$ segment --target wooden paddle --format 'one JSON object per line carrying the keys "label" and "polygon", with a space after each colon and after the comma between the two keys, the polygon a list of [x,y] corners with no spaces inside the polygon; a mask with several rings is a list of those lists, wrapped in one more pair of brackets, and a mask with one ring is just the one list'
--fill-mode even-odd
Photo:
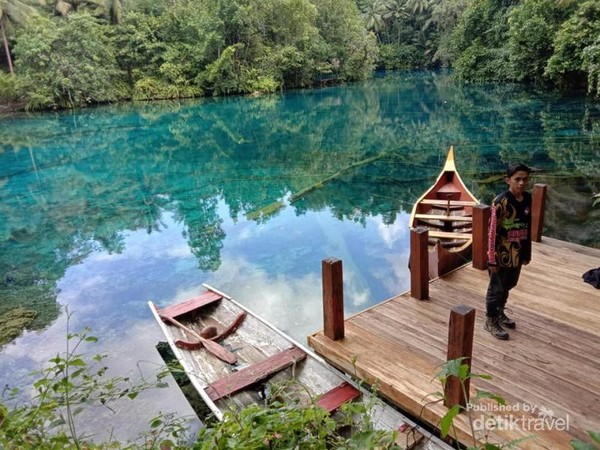
{"label": "wooden paddle", "polygon": [[[215,336],[207,336],[204,329],[201,333],[202,336],[213,341],[219,341],[226,338],[234,332],[241,324],[247,316],[246,312],[241,312],[228,327],[221,332],[216,334]],[[177,347],[189,350],[195,350],[200,349],[204,346],[202,342],[191,342],[180,340],[178,340],[174,342]]]}
{"label": "wooden paddle", "polygon": [[160,317],[168,321],[189,333],[201,341],[204,347],[208,351],[223,361],[234,365],[237,361],[237,357],[223,346],[211,340],[206,339],[194,330],[186,326],[171,316],[165,315],[159,313]]}

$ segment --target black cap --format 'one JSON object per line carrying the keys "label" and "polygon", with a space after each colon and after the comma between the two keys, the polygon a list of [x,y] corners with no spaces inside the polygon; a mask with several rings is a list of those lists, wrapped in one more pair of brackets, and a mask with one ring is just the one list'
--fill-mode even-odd
{"label": "black cap", "polygon": [[518,163],[510,164],[507,169],[506,174],[507,178],[513,176],[516,172],[521,171],[527,172],[529,175],[532,171],[532,169],[523,163],[519,162]]}

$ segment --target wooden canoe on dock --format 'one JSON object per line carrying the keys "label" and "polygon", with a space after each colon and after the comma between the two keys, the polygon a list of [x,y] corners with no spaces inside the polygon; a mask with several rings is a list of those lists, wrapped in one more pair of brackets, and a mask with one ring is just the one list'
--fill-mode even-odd
{"label": "wooden canoe on dock", "polygon": [[444,166],[434,185],[418,199],[413,208],[409,224],[411,228],[426,227],[429,231],[429,273],[430,279],[436,278],[466,263],[471,258],[472,244],[472,210],[479,202],[464,184],[455,168],[453,147],[451,146]]}
{"label": "wooden canoe on dock", "polygon": [[264,405],[272,382],[295,380],[302,389],[295,389],[291,394],[295,403],[307,405],[314,402],[332,414],[344,403],[350,401],[365,401],[375,405],[370,412],[375,429],[398,430],[398,444],[403,448],[436,449],[448,449],[447,445],[424,430],[382,400],[371,398],[372,394],[357,385],[346,375],[329,365],[317,355],[258,317],[228,296],[205,284],[206,291],[199,296],[185,302],[160,309],[151,301],[149,305],[170,346],[196,389],[216,417],[221,420],[225,411],[254,404]]}

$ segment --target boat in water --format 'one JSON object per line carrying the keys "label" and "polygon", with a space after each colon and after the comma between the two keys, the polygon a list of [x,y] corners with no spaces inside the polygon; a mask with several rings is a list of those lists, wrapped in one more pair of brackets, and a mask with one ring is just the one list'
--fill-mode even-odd
{"label": "boat in water", "polygon": [[398,431],[397,444],[402,448],[438,450],[451,448],[419,426],[390,405],[356,383],[348,376],[327,363],[317,355],[253,313],[227,295],[207,285],[203,285],[206,290],[199,296],[175,305],[161,308],[149,301],[149,306],[167,341],[195,388],[215,416],[222,421],[225,412],[254,404],[265,405],[272,387],[285,382],[298,387],[286,393],[285,398],[299,406],[315,404],[327,410],[335,420],[338,409],[346,402],[366,402],[374,429]]}
{"label": "boat in water", "polygon": [[427,227],[429,234],[429,274],[430,280],[436,278],[468,262],[471,258],[473,234],[473,206],[478,205],[478,201],[465,185],[456,169],[454,158],[454,150],[451,146],[444,166],[435,183],[415,202],[409,222],[410,228]]}

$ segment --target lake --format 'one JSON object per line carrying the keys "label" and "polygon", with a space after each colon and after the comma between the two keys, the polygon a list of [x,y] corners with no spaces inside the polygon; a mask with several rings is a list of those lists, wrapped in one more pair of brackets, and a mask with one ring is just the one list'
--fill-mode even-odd
{"label": "lake", "polygon": [[[450,145],[454,145],[458,170],[470,190],[487,204],[503,188],[502,173],[508,163],[520,160],[536,168],[532,181],[549,184],[545,235],[600,247],[600,204],[594,208],[592,195],[600,191],[600,103],[579,96],[560,96],[508,85],[458,85],[449,73],[401,72],[377,76],[363,83],[275,95],[119,105],[76,111],[13,116],[0,119],[0,314],[20,305],[38,312],[31,329],[0,350],[0,383],[26,387],[29,374],[65,348],[68,307],[71,331],[89,326],[100,341],[83,350],[108,353],[109,375],[149,376],[162,364],[154,346],[162,337],[146,303],[151,299],[161,307],[199,294],[203,282],[222,290],[298,340],[322,327],[320,260],[331,256],[343,259],[346,315],[354,313],[409,289],[408,254],[408,219],[413,202],[435,181]],[[146,393],[133,402],[120,404],[115,413],[99,409],[89,430],[101,439],[110,428],[118,438],[134,436],[158,412],[192,413],[176,387]]]}

